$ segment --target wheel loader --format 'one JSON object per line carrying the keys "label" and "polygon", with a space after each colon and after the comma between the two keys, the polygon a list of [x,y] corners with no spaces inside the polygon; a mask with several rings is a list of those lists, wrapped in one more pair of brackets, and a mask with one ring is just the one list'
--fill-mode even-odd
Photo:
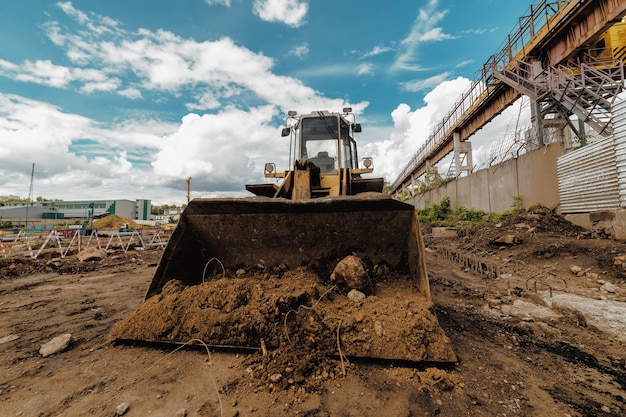
{"label": "wheel loader", "polygon": [[[295,312],[315,310],[328,338],[336,339],[341,356],[412,362],[452,363],[457,361],[449,340],[435,317],[424,259],[424,246],[414,206],[393,199],[383,192],[384,179],[364,177],[374,171],[372,157],[358,158],[354,134],[362,131],[349,107],[340,112],[317,111],[307,114],[288,113],[281,136],[289,138],[289,170],[277,171],[275,162],[264,164],[266,183],[245,185],[254,196],[244,198],[194,199],[188,204],[162,255],[142,306],[112,331],[114,340],[177,343],[200,340],[208,346],[259,349],[273,348],[290,341],[288,325]],[[337,278],[336,269],[348,256],[360,263],[368,279],[368,287],[357,290],[363,295],[355,301],[353,289]],[[314,271],[319,282],[299,281],[305,271]]]}

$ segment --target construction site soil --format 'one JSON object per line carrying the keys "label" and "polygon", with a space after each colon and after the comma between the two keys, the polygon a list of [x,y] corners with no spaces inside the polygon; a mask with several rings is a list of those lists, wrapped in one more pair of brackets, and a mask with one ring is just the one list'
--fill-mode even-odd
{"label": "construction site soil", "polygon": [[[499,223],[478,230],[460,229],[456,237],[434,238],[431,228],[423,227],[434,311],[459,360],[447,366],[347,359],[342,349],[370,340],[368,349],[419,348],[420,342],[386,337],[414,325],[411,318],[423,316],[402,278],[375,297],[341,305],[356,321],[343,323],[338,315],[329,321],[325,303],[338,302],[343,294],[306,269],[271,271],[259,276],[240,271],[226,271],[231,278],[215,279],[188,289],[171,280],[157,300],[142,302],[163,250],[112,252],[103,260],[79,262],[76,256],[38,260],[0,257],[0,416],[380,416],[626,416],[626,243],[593,236],[541,206],[518,212]],[[189,297],[189,306],[201,300],[227,313],[229,326],[213,326],[214,334],[206,334],[207,322],[197,322],[188,329],[158,327],[172,320],[160,320],[156,310],[132,322],[127,319],[151,303],[164,302],[170,297]],[[232,339],[233,344],[250,344],[254,351],[205,350],[199,342],[181,349],[164,346],[111,343],[120,331],[133,322],[138,329],[156,329],[159,335],[182,331],[188,340],[249,336],[246,340]],[[71,334],[69,346],[49,356],[40,354],[42,345],[63,334]],[[358,340],[359,323],[369,323],[376,330]],[[379,298],[377,306],[368,309],[368,299]]]}

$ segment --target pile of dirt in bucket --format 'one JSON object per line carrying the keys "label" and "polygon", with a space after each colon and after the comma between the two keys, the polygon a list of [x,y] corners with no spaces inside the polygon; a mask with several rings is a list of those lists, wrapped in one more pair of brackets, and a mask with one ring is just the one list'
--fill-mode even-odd
{"label": "pile of dirt in bucket", "polygon": [[210,280],[200,285],[186,287],[181,281],[175,280],[167,282],[161,293],[145,301],[143,305],[112,330],[112,337],[139,340],[173,342],[183,343],[195,339],[204,341],[207,345],[238,346],[261,348],[261,338],[268,348],[278,347],[285,336],[283,316],[291,311],[297,311],[300,306],[310,306],[320,295],[320,289],[313,275],[301,273],[279,279],[263,279],[256,277],[222,278]]}
{"label": "pile of dirt in bucket", "polygon": [[286,271],[282,276],[268,274],[225,278],[214,278],[199,285],[187,286],[176,280],[168,281],[160,293],[147,300],[135,311],[112,330],[111,339],[185,343],[198,340],[209,346],[256,348],[261,354],[249,355],[248,364],[255,377],[270,383],[277,388],[286,388],[295,384],[311,384],[311,376],[332,377],[346,372],[347,358],[371,358],[434,362],[456,360],[448,339],[439,325],[433,311],[432,303],[415,289],[407,276],[396,276],[392,274],[376,283],[372,295],[356,297],[350,296],[337,286],[324,282],[313,272],[305,268]]}

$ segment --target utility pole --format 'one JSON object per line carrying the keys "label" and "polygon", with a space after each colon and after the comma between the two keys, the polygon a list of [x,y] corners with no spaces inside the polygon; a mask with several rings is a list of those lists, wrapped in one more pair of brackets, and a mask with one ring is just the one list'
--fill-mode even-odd
{"label": "utility pole", "polygon": [[189,204],[190,200],[190,185],[192,177],[188,177],[186,181],[187,181],[187,204]]}
{"label": "utility pole", "polygon": [[30,204],[32,201],[33,193],[34,173],[35,167],[35,163],[33,163],[32,166],[30,183],[28,196],[27,200],[25,219],[25,233],[27,232],[28,218],[28,213]]}

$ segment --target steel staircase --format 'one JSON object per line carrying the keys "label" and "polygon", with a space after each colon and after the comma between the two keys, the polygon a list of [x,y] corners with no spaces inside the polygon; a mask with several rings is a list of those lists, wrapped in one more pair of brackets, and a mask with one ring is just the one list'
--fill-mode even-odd
{"label": "steel staircase", "polygon": [[586,55],[584,61],[577,66],[565,66],[551,67],[536,74],[532,65],[522,61],[510,61],[506,67],[493,69],[494,77],[539,103],[543,117],[549,114],[559,114],[567,120],[572,113],[591,126],[595,131],[604,136],[613,134],[611,108],[617,97],[625,89],[624,80],[624,65],[623,60],[600,61]]}

